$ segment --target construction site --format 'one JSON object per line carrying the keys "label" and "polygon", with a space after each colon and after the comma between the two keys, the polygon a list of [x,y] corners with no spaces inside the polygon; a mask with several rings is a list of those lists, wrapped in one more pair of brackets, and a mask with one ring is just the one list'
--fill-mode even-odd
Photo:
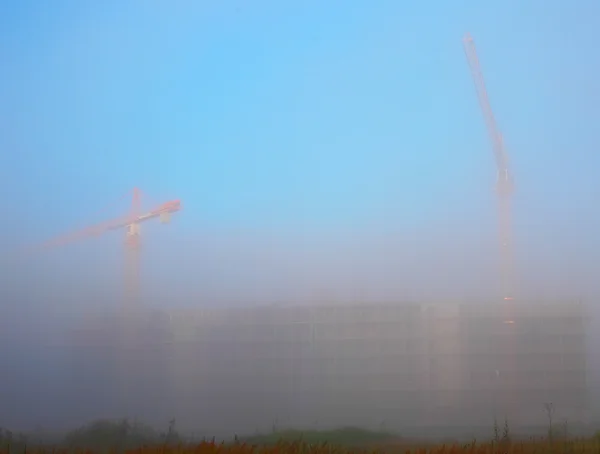
{"label": "construction site", "polygon": [[165,223],[183,207],[177,199],[143,212],[138,189],[133,192],[131,211],[121,218],[48,241],[41,247],[54,247],[116,229],[126,229],[126,271],[123,313],[86,319],[69,335],[76,374],[93,369],[100,356],[112,372],[105,377],[121,394],[105,398],[114,400],[120,414],[132,416],[145,413],[143,402],[152,402],[165,414],[175,418],[185,431],[198,427],[215,434],[224,426],[239,432],[269,431],[276,427],[326,427],[350,425],[398,430],[409,427],[426,431],[434,427],[457,425],[490,427],[495,417],[501,424],[506,417],[516,427],[545,425],[544,405],[551,403],[562,420],[586,422],[588,401],[585,302],[578,299],[551,302],[522,300],[515,286],[511,205],[514,186],[508,158],[489,101],[473,40],[468,34],[462,41],[489,137],[497,170],[498,238],[498,279],[501,295],[477,304],[450,302],[379,304],[372,302],[309,305],[205,309],[149,309],[140,299],[140,224],[158,218]]}
{"label": "construction site", "polygon": [[[545,303],[530,301],[515,306],[514,323],[508,323],[498,305],[434,304],[372,304],[234,308],[156,312],[128,328],[136,340],[127,350],[128,385],[127,400],[119,396],[119,405],[161,398],[183,427],[192,422],[212,433],[225,426],[247,433],[270,431],[273,424],[289,427],[332,427],[346,425],[375,428],[384,423],[388,429],[422,431],[437,427],[491,425],[494,417],[501,421],[508,417],[516,428],[544,425],[543,405],[551,401],[561,416],[574,423],[585,422],[587,413],[585,311],[580,301]],[[94,348],[88,362],[78,361],[79,367],[91,370],[100,353],[117,368],[126,340],[119,336],[114,319],[95,319],[79,330],[73,342],[81,359]]]}

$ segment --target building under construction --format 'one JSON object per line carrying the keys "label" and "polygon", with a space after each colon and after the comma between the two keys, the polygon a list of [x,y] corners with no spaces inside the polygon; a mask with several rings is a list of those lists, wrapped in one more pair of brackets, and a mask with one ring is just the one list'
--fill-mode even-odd
{"label": "building under construction", "polygon": [[128,395],[135,401],[127,410],[138,416],[154,410],[176,418],[182,429],[200,428],[210,433],[269,431],[276,426],[321,427],[352,425],[393,430],[424,430],[439,427],[483,425],[489,429],[495,416],[502,423],[506,416],[514,427],[545,425],[544,404],[552,401],[558,416],[573,422],[586,420],[586,379],[585,316],[581,302],[554,304],[526,304],[514,306],[514,319],[506,320],[496,305],[406,304],[285,307],[264,307],[174,311],[146,317],[136,328],[124,363],[117,360],[123,355],[118,333],[110,331],[108,320],[94,332],[91,326],[78,332],[73,340],[80,350],[79,357],[93,359],[85,350],[93,349],[113,358],[115,387],[128,375]]}

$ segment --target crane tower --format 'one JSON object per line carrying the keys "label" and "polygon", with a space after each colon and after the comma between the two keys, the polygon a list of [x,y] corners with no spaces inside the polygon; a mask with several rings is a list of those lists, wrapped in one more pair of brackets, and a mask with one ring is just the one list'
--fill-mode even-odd
{"label": "crane tower", "polygon": [[119,344],[119,351],[117,358],[116,370],[119,375],[120,385],[119,404],[127,416],[131,416],[134,405],[133,391],[138,387],[134,367],[132,367],[137,341],[136,336],[140,312],[139,296],[140,292],[140,225],[145,222],[158,217],[163,223],[169,222],[171,214],[181,210],[181,202],[177,200],[170,201],[159,205],[148,211],[142,211],[141,206],[142,193],[137,187],[125,195],[132,198],[129,211],[125,216],[92,226],[49,240],[36,247],[32,251],[60,246],[92,236],[97,236],[111,230],[125,229],[125,280],[124,303],[121,307],[123,313],[122,323],[116,332],[106,332],[106,336],[116,336]]}
{"label": "crane tower", "polygon": [[501,264],[501,288],[503,300],[512,301],[514,297],[514,267],[511,213],[511,200],[514,190],[514,181],[510,170],[508,156],[505,150],[502,136],[498,130],[495,118],[488,97],[474,42],[470,34],[466,34],[463,41],[465,51],[474,82],[479,102],[485,122],[488,134],[491,140],[497,171],[496,191],[498,198],[498,215]]}
{"label": "crane tower", "polygon": [[463,41],[465,51],[474,82],[479,102],[491,141],[497,170],[496,192],[498,197],[498,213],[500,248],[500,259],[501,287],[503,304],[499,311],[503,325],[498,328],[498,334],[502,334],[496,341],[497,350],[502,353],[496,364],[497,379],[500,395],[498,406],[493,412],[504,410],[505,416],[509,414],[513,417],[517,414],[516,390],[519,372],[519,364],[516,346],[516,332],[515,327],[513,253],[511,215],[511,198],[514,191],[513,179],[510,171],[508,157],[505,150],[502,136],[498,130],[488,97],[474,42],[470,35],[466,34]]}

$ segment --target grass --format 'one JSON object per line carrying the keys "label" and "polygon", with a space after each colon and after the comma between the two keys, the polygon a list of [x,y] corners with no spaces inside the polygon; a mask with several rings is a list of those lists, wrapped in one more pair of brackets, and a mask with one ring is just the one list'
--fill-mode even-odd
{"label": "grass", "polygon": [[368,454],[567,454],[600,454],[600,431],[593,437],[585,439],[570,439],[558,436],[541,440],[511,441],[510,437],[499,438],[490,430],[491,441],[463,443],[437,443],[403,439],[385,431],[371,431],[353,427],[348,427],[332,430],[289,430],[262,435],[239,437],[230,442],[203,441],[199,443],[186,443],[177,435],[172,421],[167,432],[159,434],[144,426],[131,425],[126,421],[111,422],[98,421],[73,431],[57,446],[31,446],[24,438],[0,431],[0,454],[90,454],[94,453],[127,454],[344,454],[359,453]]}
{"label": "grass", "polygon": [[[383,447],[351,447],[328,443],[313,444],[306,441],[280,441],[274,444],[256,445],[240,442],[233,444],[216,443],[212,441],[206,441],[192,445],[186,445],[182,444],[173,446],[161,445],[148,446],[122,451],[126,454],[344,454],[359,453],[368,454],[501,454],[591,454],[600,453],[600,442],[592,440],[573,440],[561,442],[536,441],[513,443],[495,443],[491,442],[462,444],[422,445],[411,445],[400,444]],[[90,454],[95,451],[42,448],[26,450],[27,454]],[[4,454],[19,454],[5,447],[0,453]]]}
{"label": "grass", "polygon": [[354,427],[345,427],[340,429],[328,430],[308,430],[304,431],[296,430],[289,430],[274,432],[270,434],[262,435],[257,435],[239,438],[240,442],[256,445],[274,445],[282,442],[286,443],[301,442],[313,445],[326,443],[339,446],[365,447],[384,443],[388,443],[399,438],[391,433],[380,431],[371,431]]}

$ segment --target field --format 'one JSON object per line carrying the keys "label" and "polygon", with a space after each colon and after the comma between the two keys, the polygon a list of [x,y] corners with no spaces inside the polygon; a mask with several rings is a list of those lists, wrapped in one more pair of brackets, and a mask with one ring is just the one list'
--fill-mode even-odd
{"label": "field", "polygon": [[[512,443],[498,443],[488,442],[484,443],[454,444],[450,443],[436,445],[405,443],[400,442],[381,446],[348,447],[325,442],[317,444],[313,444],[303,441],[290,442],[282,441],[275,444],[257,445],[244,443],[228,444],[211,441],[204,441],[197,444],[172,446],[166,445],[146,446],[128,450],[109,450],[108,453],[155,454],[307,454],[383,453],[412,454],[459,454],[463,453],[478,454],[535,454],[557,454],[600,453],[600,443],[596,440],[571,440],[551,443],[544,441],[531,441]],[[22,451],[31,454],[67,454],[71,453],[84,454],[99,452],[92,450],[57,448],[35,448]],[[18,452],[8,447],[4,447],[1,452],[5,454],[14,454]]]}
{"label": "field", "polygon": [[36,454],[123,454],[127,453],[136,454],[344,454],[348,453],[397,454],[459,454],[463,453],[478,454],[557,454],[600,453],[600,433],[588,439],[573,439],[557,436],[548,439],[512,441],[507,436],[491,441],[461,443],[449,441],[444,443],[429,443],[425,441],[406,440],[384,432],[373,432],[355,428],[346,428],[329,431],[291,431],[237,438],[227,442],[218,442],[214,440],[205,440],[195,443],[183,441],[177,434],[172,423],[167,432],[161,434],[151,433],[149,428],[133,428],[125,422],[97,422],[71,432],[60,443],[53,445],[27,443],[24,436],[16,436],[6,431],[0,432],[0,454],[17,454],[21,453]]}

